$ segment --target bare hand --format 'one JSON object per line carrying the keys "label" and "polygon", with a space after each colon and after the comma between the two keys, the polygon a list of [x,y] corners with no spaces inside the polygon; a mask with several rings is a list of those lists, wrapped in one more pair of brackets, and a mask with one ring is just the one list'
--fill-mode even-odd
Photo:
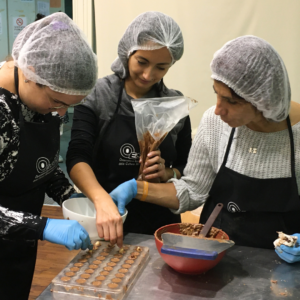
{"label": "bare hand", "polygon": [[165,161],[162,157],[161,159],[161,154],[160,150],[150,152],[147,156],[149,158],[145,164],[145,170],[144,168],[143,173],[144,175],[146,180],[149,180],[159,178],[161,182],[166,182],[169,178],[166,171],[165,165]]}
{"label": "bare hand", "polygon": [[110,241],[111,245],[117,243],[118,247],[122,248],[123,244],[123,223],[122,218],[119,213],[118,209],[110,196],[109,198],[105,199],[101,199],[101,203],[95,201],[96,213],[96,223],[98,234],[100,238],[104,238],[106,241]]}

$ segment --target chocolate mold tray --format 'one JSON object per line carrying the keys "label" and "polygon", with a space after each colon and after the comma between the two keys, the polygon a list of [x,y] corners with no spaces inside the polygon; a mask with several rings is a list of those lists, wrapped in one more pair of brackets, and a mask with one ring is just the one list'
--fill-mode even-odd
{"label": "chocolate mold tray", "polygon": [[51,291],[53,299],[65,300],[74,299],[92,299],[121,300],[128,292],[145,266],[149,257],[149,248],[140,246],[124,245],[122,251],[116,246],[112,246],[107,242],[101,242],[101,244],[96,250],[90,251],[82,251],[70,262],[68,266],[59,273],[52,281]]}

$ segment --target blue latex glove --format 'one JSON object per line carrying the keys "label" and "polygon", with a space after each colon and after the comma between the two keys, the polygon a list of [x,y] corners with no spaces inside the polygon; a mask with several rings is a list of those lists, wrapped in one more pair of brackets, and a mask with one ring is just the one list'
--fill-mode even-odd
{"label": "blue latex glove", "polygon": [[136,196],[137,192],[137,183],[135,179],[132,179],[121,184],[110,193],[110,195],[117,206],[120,214],[123,215],[125,212],[125,206]]}
{"label": "blue latex glove", "polygon": [[43,239],[53,243],[60,244],[66,246],[69,250],[80,249],[84,250],[92,246],[89,236],[85,229],[76,221],[74,220],[52,219],[48,219],[43,233]]}
{"label": "blue latex glove", "polygon": [[78,198],[85,197],[83,198],[87,197],[82,193],[75,193],[71,195],[70,198],[70,199],[74,198]]}
{"label": "blue latex glove", "polygon": [[283,245],[282,245],[279,247],[275,248],[275,252],[277,253],[279,257],[289,263],[294,263],[300,261],[300,234],[294,234],[291,236],[297,236],[298,238],[297,242],[296,242],[295,246],[291,247]]}

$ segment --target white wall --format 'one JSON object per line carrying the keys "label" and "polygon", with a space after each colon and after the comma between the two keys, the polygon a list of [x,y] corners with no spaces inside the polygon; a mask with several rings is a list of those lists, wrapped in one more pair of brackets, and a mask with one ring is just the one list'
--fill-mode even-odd
{"label": "white wall", "polygon": [[[27,25],[31,23],[36,19],[36,15],[39,11],[39,3],[45,3],[47,6],[46,15],[59,11],[65,11],[65,0],[4,0],[0,0],[0,17],[1,21],[0,28],[0,61],[6,58],[5,57],[11,53],[12,48],[17,32],[22,29],[22,26],[16,29],[16,22],[14,22],[17,18],[24,21],[23,25]],[[51,3],[58,3],[61,5],[58,7],[51,7]]]}
{"label": "white wall", "polygon": [[117,48],[120,38],[131,21],[140,13],[152,10],[160,11],[169,15],[177,21],[182,30],[185,42],[185,51],[182,59],[171,68],[165,78],[166,85],[171,88],[177,89],[187,95],[199,100],[199,104],[191,114],[193,130],[197,128],[203,112],[215,103],[215,97],[212,91],[212,82],[210,78],[210,62],[214,52],[220,48],[224,43],[239,36],[249,34],[256,35],[269,41],[281,55],[286,65],[290,78],[292,90],[292,97],[294,101],[300,102],[300,91],[298,83],[300,79],[300,0],[294,0],[215,0],[211,1],[203,0],[153,0],[149,1],[131,0],[95,0],[95,14],[99,78],[111,73],[110,66],[117,55]]}
{"label": "white wall", "polygon": [[0,61],[4,60],[8,53],[8,38],[7,31],[8,33],[7,24],[7,5],[6,0],[0,0],[0,46]]}
{"label": "white wall", "polygon": [[39,13],[40,13],[46,16],[50,15],[51,11],[50,13],[50,0],[36,0],[36,11],[35,9],[36,14]]}
{"label": "white wall", "polygon": [[[95,34],[94,21],[93,0],[73,0],[73,19],[74,21],[85,34],[89,43],[92,48],[96,48],[94,46],[95,39],[94,32]],[[94,50],[96,53],[95,49]]]}
{"label": "white wall", "polygon": [[20,25],[19,30],[18,29],[15,21],[17,17],[19,19],[23,22],[23,26],[31,23],[35,20],[36,16],[35,5],[35,1],[29,1],[13,0],[9,0],[8,3],[8,29],[9,49],[9,53],[11,53],[12,49],[13,43],[17,34],[17,32],[23,28]]}

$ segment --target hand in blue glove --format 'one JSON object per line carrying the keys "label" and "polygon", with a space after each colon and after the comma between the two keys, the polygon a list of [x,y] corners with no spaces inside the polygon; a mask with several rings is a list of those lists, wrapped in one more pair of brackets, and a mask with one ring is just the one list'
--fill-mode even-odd
{"label": "hand in blue glove", "polygon": [[117,206],[120,214],[123,215],[125,212],[125,206],[136,196],[137,192],[137,183],[135,179],[132,179],[121,184],[110,193],[110,195]]}
{"label": "hand in blue glove", "polygon": [[289,263],[294,263],[300,261],[300,234],[294,234],[291,236],[297,236],[298,238],[298,239],[296,243],[293,247],[282,245],[279,247],[275,248],[275,252],[277,253],[279,257]]}
{"label": "hand in blue glove", "polygon": [[66,246],[69,250],[80,249],[84,250],[91,247],[91,242],[88,234],[84,228],[76,221],[74,220],[52,219],[48,219],[43,233],[43,239],[53,243],[60,244]]}

